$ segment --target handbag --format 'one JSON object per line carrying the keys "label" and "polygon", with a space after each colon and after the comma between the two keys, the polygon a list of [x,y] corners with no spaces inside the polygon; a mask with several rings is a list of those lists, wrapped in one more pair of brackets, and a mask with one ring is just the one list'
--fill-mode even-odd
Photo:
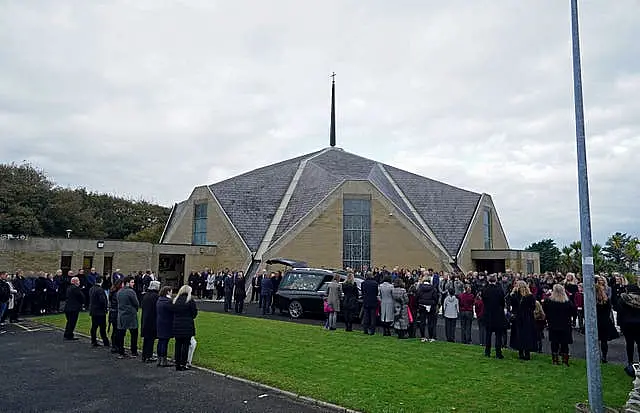
{"label": "handbag", "polygon": [[413,323],[414,321],[412,313],[410,309],[411,308],[407,308],[408,317],[409,323]]}

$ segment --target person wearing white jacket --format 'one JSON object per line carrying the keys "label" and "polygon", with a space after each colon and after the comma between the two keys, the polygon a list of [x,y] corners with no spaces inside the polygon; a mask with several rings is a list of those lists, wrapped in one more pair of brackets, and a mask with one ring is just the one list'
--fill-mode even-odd
{"label": "person wearing white jacket", "polygon": [[455,342],[455,334],[457,321],[459,314],[459,302],[455,294],[454,289],[450,289],[447,296],[444,301],[443,306],[443,313],[445,320],[445,332],[446,338],[448,342]]}

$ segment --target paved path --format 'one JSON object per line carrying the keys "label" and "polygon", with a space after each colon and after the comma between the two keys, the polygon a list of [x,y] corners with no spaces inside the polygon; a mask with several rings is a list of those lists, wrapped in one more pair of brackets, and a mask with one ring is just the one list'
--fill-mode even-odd
{"label": "paved path", "polygon": [[[276,314],[272,315],[263,316],[255,303],[245,304],[245,310],[243,316],[274,319],[290,322],[296,322],[321,326],[324,323],[322,317],[315,317],[307,315],[303,319],[293,320],[286,313],[282,316],[276,309]],[[610,362],[626,364],[626,356],[625,343],[623,337],[609,343],[609,354],[608,358]],[[574,331],[573,337],[575,342],[570,349],[572,357],[585,358],[585,346],[584,335]],[[205,311],[218,312],[223,312],[223,303],[219,301],[203,300],[197,300],[199,308]],[[442,341],[445,336],[444,321],[440,316],[438,322],[437,335]],[[474,319],[472,330],[472,343],[479,344],[477,322]],[[543,352],[550,354],[550,345],[548,340],[543,340]],[[460,342],[460,325],[458,322],[456,332],[456,340]],[[338,321],[338,328],[344,328],[344,324]],[[360,329],[359,325],[354,325],[354,329]],[[382,330],[378,328],[379,333]]]}
{"label": "paved path", "polygon": [[105,348],[92,349],[86,339],[73,342],[64,342],[60,331],[47,328],[24,321],[20,326],[7,324],[7,332],[0,335],[0,363],[3,375],[0,393],[0,412],[70,413],[75,412],[115,413],[120,412],[152,413],[169,412],[242,412],[317,413],[325,410],[241,383],[196,370],[182,372],[141,363],[139,359],[118,360]]}

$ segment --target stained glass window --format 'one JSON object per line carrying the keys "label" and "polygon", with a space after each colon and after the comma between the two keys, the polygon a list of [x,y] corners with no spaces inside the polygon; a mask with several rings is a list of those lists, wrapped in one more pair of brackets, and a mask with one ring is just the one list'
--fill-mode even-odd
{"label": "stained glass window", "polygon": [[201,204],[195,204],[194,209],[193,242],[194,245],[205,245],[207,242],[207,206],[206,202]]}
{"label": "stained glass window", "polygon": [[353,199],[345,198],[343,201],[343,268],[350,267],[354,269],[362,269],[364,265],[369,266],[370,262],[371,248],[370,244],[371,234],[371,203],[370,199]]}

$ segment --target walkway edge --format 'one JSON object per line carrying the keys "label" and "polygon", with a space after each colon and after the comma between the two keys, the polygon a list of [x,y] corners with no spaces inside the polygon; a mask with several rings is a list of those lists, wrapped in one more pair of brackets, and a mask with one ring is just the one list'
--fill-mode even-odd
{"label": "walkway edge", "polygon": [[[226,378],[226,379],[249,385],[256,388],[275,393],[284,397],[325,408],[340,413],[363,413],[358,411],[347,408],[334,404],[316,399],[296,393],[284,390],[258,382],[216,371],[208,368],[195,365],[191,365],[193,369],[199,370],[215,376]],[[64,331],[63,328],[45,322],[33,320],[37,323],[54,329],[60,331]],[[91,340],[90,336],[82,333],[74,332],[75,335]]]}

